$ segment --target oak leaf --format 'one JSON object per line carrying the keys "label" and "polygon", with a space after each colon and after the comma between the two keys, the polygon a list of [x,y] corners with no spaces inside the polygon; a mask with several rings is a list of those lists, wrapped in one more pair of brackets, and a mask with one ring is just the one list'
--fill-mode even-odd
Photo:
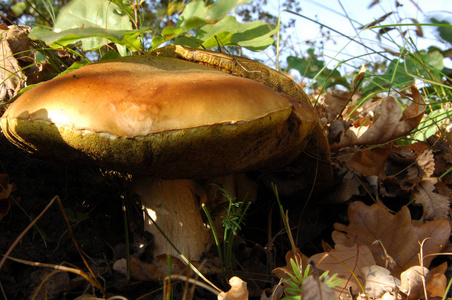
{"label": "oak leaf", "polygon": [[321,281],[319,278],[315,278],[312,274],[303,280],[302,288],[302,292],[301,299],[306,300],[338,300],[332,288],[329,287],[326,283]]}
{"label": "oak leaf", "polygon": [[444,263],[436,267],[429,271],[426,278],[426,287],[429,298],[434,297],[442,297],[446,292],[447,284],[448,282],[445,273],[447,270],[447,262]]}
{"label": "oak leaf", "polygon": [[328,270],[332,274],[337,273],[337,278],[344,279],[343,282],[334,288],[337,296],[343,296],[347,293],[349,288],[351,288],[353,292],[362,292],[364,274],[363,274],[362,269],[367,266],[375,265],[375,261],[373,255],[368,247],[354,244],[350,246],[345,246],[339,243],[336,243],[335,248],[331,251],[313,255],[310,259],[315,263],[317,268],[324,271]]}
{"label": "oak leaf", "polygon": [[[368,206],[360,202],[354,202],[349,205],[348,210],[349,224],[348,226],[338,223],[334,224],[335,231],[332,234],[333,241],[337,244],[342,244],[346,246],[351,247],[357,243],[361,247],[365,246],[369,247],[375,259],[377,265],[385,266],[387,257],[383,255],[383,246],[389,256],[395,260],[396,265],[392,272],[393,276],[397,277],[405,270],[412,266],[420,264],[418,256],[420,249],[420,244],[424,239],[430,238],[424,242],[423,252],[424,256],[433,253],[441,252],[449,238],[450,234],[450,225],[448,220],[444,219],[440,219],[419,225],[415,222],[412,222],[410,213],[407,207],[403,206],[399,212],[394,215],[389,212],[383,207],[377,204]],[[434,256],[429,256],[424,259],[424,267],[429,266]],[[373,243],[377,240],[381,241],[380,245]]]}
{"label": "oak leaf", "polygon": [[[356,145],[370,145],[386,143],[409,133],[418,126],[424,114],[425,109],[425,105],[421,104],[423,101],[418,92],[414,93],[415,95],[413,103],[406,108],[402,114],[402,109],[393,97],[389,96],[382,100],[378,110],[375,114],[372,125],[364,129],[363,126],[355,127],[353,126],[343,132],[340,141],[330,146],[333,149],[339,149],[345,147]],[[417,88],[413,87],[412,92]]]}
{"label": "oak leaf", "polygon": [[450,201],[449,197],[440,194],[435,192],[436,188],[435,186],[438,182],[438,178],[426,178],[421,181],[417,187],[416,192],[412,196],[416,204],[423,206],[423,216],[425,220],[445,219],[449,217]]}
{"label": "oak leaf", "polygon": [[400,280],[396,278],[391,275],[389,270],[377,265],[373,265],[362,268],[362,272],[364,273],[365,285],[365,292],[367,296],[373,299],[375,298],[379,298],[388,292],[393,293],[397,290],[400,285]]}
{"label": "oak leaf", "polygon": [[349,160],[350,166],[355,170],[361,172],[364,176],[375,175],[384,178],[384,174],[386,161],[389,156],[391,152],[389,148],[374,148],[369,150],[359,150],[352,154]]}
{"label": "oak leaf", "polygon": [[418,265],[417,266],[413,266],[409,268],[401,274],[401,281],[400,290],[407,295],[407,299],[412,300],[420,299],[424,298],[423,287],[423,282],[425,278],[429,271],[426,267],[422,267]]}

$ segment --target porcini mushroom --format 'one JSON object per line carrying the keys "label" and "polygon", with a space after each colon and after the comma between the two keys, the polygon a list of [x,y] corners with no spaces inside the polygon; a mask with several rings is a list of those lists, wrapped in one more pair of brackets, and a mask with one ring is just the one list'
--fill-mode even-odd
{"label": "porcini mushroom", "polygon": [[[127,172],[134,175],[144,205],[154,213],[154,217],[167,236],[185,256],[191,259],[198,259],[208,244],[210,234],[203,224],[198,206],[193,196],[186,196],[195,188],[192,179],[201,179],[287,164],[302,152],[317,122],[316,114],[309,105],[285,94],[276,92],[265,85],[256,81],[231,75],[209,67],[175,58],[159,57],[146,55],[122,58],[91,64],[42,84],[26,92],[11,105],[1,118],[1,127],[6,137],[18,147],[46,158],[55,159],[73,164],[91,163],[106,169]],[[156,255],[166,253],[175,254],[163,238],[153,230]]]}

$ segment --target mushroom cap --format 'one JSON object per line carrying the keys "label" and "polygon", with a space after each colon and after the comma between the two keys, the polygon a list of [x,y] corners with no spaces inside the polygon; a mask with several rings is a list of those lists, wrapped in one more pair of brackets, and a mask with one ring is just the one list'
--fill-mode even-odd
{"label": "mushroom cap", "polygon": [[302,152],[317,121],[316,113],[308,105],[286,95],[278,93],[257,81],[233,76],[205,66],[173,58],[146,56],[135,56],[91,64],[44,83],[26,92],[11,105],[1,118],[1,126],[6,137],[13,143],[29,152],[75,164],[86,162],[111,170],[151,175],[162,178],[205,178],[286,164]]}

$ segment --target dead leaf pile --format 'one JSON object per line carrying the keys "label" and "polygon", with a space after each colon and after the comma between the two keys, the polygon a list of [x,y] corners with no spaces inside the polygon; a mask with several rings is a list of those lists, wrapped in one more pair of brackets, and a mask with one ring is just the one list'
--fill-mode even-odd
{"label": "dead leaf pile", "polygon": [[[450,235],[450,224],[445,218],[424,223],[412,221],[409,209],[405,205],[398,213],[393,214],[384,207],[378,204],[368,206],[360,202],[352,202],[348,208],[349,225],[336,223],[332,235],[335,246],[332,250],[328,245],[324,245],[325,252],[314,255],[310,258],[321,272],[328,270],[330,274],[336,273],[344,281],[334,289],[337,297],[359,296],[377,299],[390,295],[394,300],[398,296],[408,299],[419,299],[424,297],[424,282],[429,297],[434,297],[445,293],[447,282],[444,273],[447,267],[445,263],[429,271],[428,267],[437,254],[443,252]],[[290,269],[289,264],[285,267],[278,268],[273,271],[278,277],[287,280]],[[299,251],[295,257],[305,257]],[[289,258],[294,255],[290,253]],[[419,260],[422,255],[423,259]]]}
{"label": "dead leaf pile", "polygon": [[[413,101],[403,112],[400,106],[393,97],[389,96],[382,99],[380,104],[370,125],[356,124],[351,124],[350,128],[345,128],[342,124],[332,123],[330,129],[337,136],[337,126],[339,126],[340,137],[334,139],[339,141],[331,145],[331,150],[339,149],[356,145],[368,145],[383,144],[391,141],[408,134],[419,125],[424,113],[426,107],[423,103],[422,97],[416,97]],[[414,87],[412,91],[418,91]]]}
{"label": "dead leaf pile", "polygon": [[[336,272],[347,282],[338,293],[344,293],[350,286],[355,293],[364,293],[371,292],[373,297],[378,298],[387,292],[392,293],[402,292],[411,295],[408,299],[420,299],[410,297],[420,297],[419,275],[425,280],[428,270],[421,268],[419,259],[422,242],[423,267],[428,268],[436,253],[441,253],[449,239],[451,229],[448,220],[442,219],[424,223],[412,221],[409,209],[405,205],[398,213],[393,214],[381,205],[375,204],[369,207],[360,202],[354,202],[348,207],[349,225],[335,224],[335,230],[331,235],[336,245],[333,251],[315,255],[311,259],[315,261],[319,269]],[[435,282],[437,289],[444,293],[446,286],[446,281]],[[375,265],[385,269],[375,273]],[[322,260],[322,255],[330,258]],[[347,271],[343,270],[345,263]],[[347,259],[347,251],[350,257]]]}

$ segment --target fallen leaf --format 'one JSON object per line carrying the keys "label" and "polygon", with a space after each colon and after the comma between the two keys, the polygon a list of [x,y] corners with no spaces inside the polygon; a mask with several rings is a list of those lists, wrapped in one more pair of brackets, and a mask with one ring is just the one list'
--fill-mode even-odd
{"label": "fallen leaf", "polygon": [[352,154],[349,160],[350,166],[355,170],[361,172],[365,176],[374,175],[379,176],[384,178],[385,177],[384,173],[385,169],[386,161],[389,156],[391,152],[391,148],[375,148],[367,150],[359,150]]}
{"label": "fallen leaf", "polygon": [[429,298],[434,297],[442,297],[446,292],[447,284],[448,282],[445,273],[447,270],[447,261],[429,271],[426,278],[426,287]]}
{"label": "fallen leaf", "polygon": [[420,171],[420,177],[424,178],[428,178],[433,176],[435,169],[435,163],[434,159],[433,150],[431,149],[427,149],[423,151],[422,151],[418,157],[417,157],[416,161]]}
{"label": "fallen leaf", "polygon": [[248,296],[247,283],[239,278],[234,276],[229,281],[229,283],[231,287],[229,291],[225,293],[225,292],[220,293],[217,297],[218,300],[248,300]]}
{"label": "fallen leaf", "polygon": [[341,284],[334,288],[337,296],[342,296],[349,291],[347,290],[351,287],[354,293],[357,292],[362,292],[362,288],[364,284],[363,280],[364,276],[362,269],[367,266],[375,265],[375,261],[370,249],[366,246],[354,244],[350,246],[345,246],[339,243],[336,243],[335,248],[329,252],[327,252],[316,254],[310,258],[315,264],[317,268],[324,271],[328,271],[332,274],[337,273],[337,278],[345,279]]}
{"label": "fallen leaf", "polygon": [[423,208],[423,218],[426,220],[447,219],[449,216],[450,198],[435,192],[436,187],[435,186],[438,182],[438,178],[426,178],[421,181],[412,195],[412,197],[417,205],[421,205]]}
{"label": "fallen leaf", "polygon": [[[21,30],[21,27],[13,26],[7,30],[1,32],[0,51],[0,79],[1,83],[0,88],[0,102],[3,103],[15,96],[24,87],[26,78],[18,59],[19,58],[13,54],[23,51],[28,51],[30,48],[30,40],[27,41],[28,36],[28,32]],[[21,41],[26,43],[20,47],[17,46]],[[17,48],[20,50],[16,52]],[[24,25],[23,28],[27,28]],[[27,29],[29,32],[30,28]]]}
{"label": "fallen leaf", "polygon": [[[331,149],[338,149],[355,145],[370,145],[386,143],[409,133],[418,126],[424,114],[425,108],[427,106],[420,104],[424,102],[421,96],[416,97],[413,100],[412,104],[408,106],[402,114],[402,110],[400,106],[393,97],[390,96],[383,99],[374,117],[372,125],[363,129],[362,125],[358,128],[353,126],[344,131],[339,141],[331,145]],[[416,89],[414,86],[411,91]]]}
{"label": "fallen leaf", "polygon": [[400,290],[407,295],[409,300],[424,299],[423,282],[425,278],[429,271],[426,267],[422,267],[418,265],[417,266],[413,266],[409,268],[401,274],[401,281]]}
{"label": "fallen leaf", "polygon": [[353,90],[348,92],[340,90],[333,90],[327,94],[324,98],[319,99],[319,104],[315,106],[320,118],[326,118],[326,123],[330,123],[343,111],[346,106],[350,101],[353,94]]}
{"label": "fallen leaf", "polygon": [[287,252],[285,258],[286,262],[286,266],[282,267],[275,268],[272,272],[273,273],[279,278],[282,279],[291,279],[291,278],[288,274],[293,274],[292,266],[291,265],[290,260],[293,260],[296,264],[297,266],[301,266],[302,268],[302,273],[308,264],[308,258],[303,254],[302,254],[298,248],[295,249]]}
{"label": "fallen leaf", "polygon": [[374,265],[363,267],[362,271],[364,275],[365,283],[365,292],[368,297],[373,298],[379,298],[388,292],[393,293],[397,290],[400,285],[400,280],[392,276],[390,271],[380,266]]}
{"label": "fallen leaf", "polygon": [[304,279],[302,286],[302,292],[301,299],[306,300],[337,300],[337,298],[332,288],[331,289],[328,285],[312,275],[311,275]]}
{"label": "fallen leaf", "polygon": [[[350,247],[358,243],[361,248],[365,246],[369,247],[375,259],[377,265],[385,266],[386,261],[382,254],[382,245],[373,245],[374,241],[379,240],[385,248],[387,252],[396,262],[396,266],[392,271],[393,276],[398,277],[402,272],[410,267],[419,264],[418,255],[420,248],[420,244],[424,239],[429,238],[424,244],[423,251],[424,255],[435,253],[439,253],[445,247],[450,235],[450,225],[448,220],[442,219],[436,220],[420,225],[413,224],[410,213],[407,207],[403,206],[399,212],[394,215],[389,212],[383,207],[377,204],[368,206],[360,202],[354,202],[349,205],[348,210],[349,224],[348,226],[338,223],[334,224],[335,231],[332,234],[333,241],[337,244],[341,244]],[[424,259],[424,266],[428,267],[435,256],[429,256]]]}

